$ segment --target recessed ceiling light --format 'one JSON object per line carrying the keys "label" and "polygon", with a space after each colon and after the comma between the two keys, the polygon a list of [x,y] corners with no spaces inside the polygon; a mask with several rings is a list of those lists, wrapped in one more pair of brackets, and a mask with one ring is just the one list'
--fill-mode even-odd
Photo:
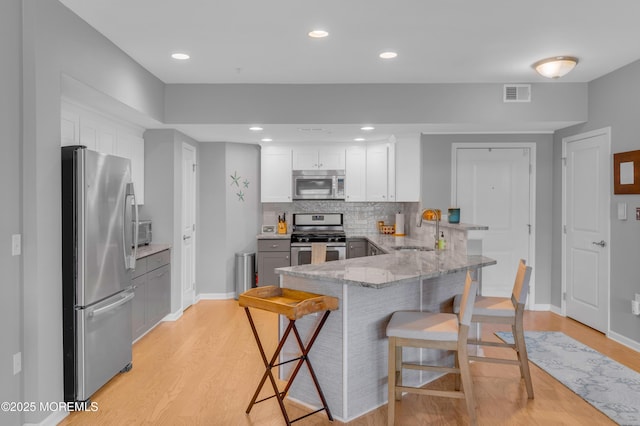
{"label": "recessed ceiling light", "polygon": [[371,126],[365,126],[361,127],[361,130],[366,131],[370,131],[375,129],[375,127]]}
{"label": "recessed ceiling light", "polygon": [[190,55],[183,53],[176,52],[171,55],[172,58],[179,60],[185,60],[190,59]]}
{"label": "recessed ceiling light", "polygon": [[263,129],[262,127],[258,126],[253,126],[249,128],[249,130],[254,131],[262,131]]}
{"label": "recessed ceiling light", "polygon": [[380,53],[379,57],[383,59],[392,59],[397,57],[399,55],[395,52],[391,51],[388,51]]}
{"label": "recessed ceiling light", "polygon": [[262,138],[261,141],[264,142],[271,142],[274,140],[270,138]]}
{"label": "recessed ceiling light", "polygon": [[365,141],[365,138],[359,137],[357,138],[355,138],[354,141],[358,142]]}
{"label": "recessed ceiling light", "polygon": [[328,36],[330,34],[326,31],[317,29],[319,30],[313,30],[308,33],[308,36],[314,38],[323,38]]}

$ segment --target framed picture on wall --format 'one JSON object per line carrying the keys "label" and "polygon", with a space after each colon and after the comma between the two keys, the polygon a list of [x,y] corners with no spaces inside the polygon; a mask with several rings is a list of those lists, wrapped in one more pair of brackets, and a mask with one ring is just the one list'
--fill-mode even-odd
{"label": "framed picture on wall", "polygon": [[640,194],[640,150],[625,152],[613,154],[614,164],[614,194]]}

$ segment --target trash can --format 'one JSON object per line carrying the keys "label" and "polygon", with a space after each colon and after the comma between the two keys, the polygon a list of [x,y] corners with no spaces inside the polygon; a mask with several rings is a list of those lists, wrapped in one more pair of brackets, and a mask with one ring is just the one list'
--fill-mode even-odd
{"label": "trash can", "polygon": [[237,300],[240,294],[254,287],[255,287],[255,253],[235,253],[235,299]]}

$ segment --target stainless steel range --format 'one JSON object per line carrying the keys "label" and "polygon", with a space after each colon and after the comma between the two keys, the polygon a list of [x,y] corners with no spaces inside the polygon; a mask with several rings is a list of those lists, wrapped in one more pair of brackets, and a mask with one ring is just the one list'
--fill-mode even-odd
{"label": "stainless steel range", "polygon": [[329,213],[323,214],[315,213],[311,214],[305,213],[293,214],[293,229],[291,239],[291,266],[311,264],[311,252],[313,243],[321,243],[326,244],[326,261],[341,260],[346,258],[346,237],[343,225],[343,213]]}

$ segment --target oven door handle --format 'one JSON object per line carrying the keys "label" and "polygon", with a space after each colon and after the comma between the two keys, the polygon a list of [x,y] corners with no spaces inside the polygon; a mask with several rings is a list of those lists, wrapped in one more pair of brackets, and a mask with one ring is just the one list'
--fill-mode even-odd
{"label": "oven door handle", "polygon": [[[302,250],[311,250],[311,244],[313,243],[291,243],[291,248],[296,248]],[[340,248],[345,247],[346,249],[346,243],[336,243],[330,242],[332,243],[323,243],[321,244],[325,244],[327,248]]]}

